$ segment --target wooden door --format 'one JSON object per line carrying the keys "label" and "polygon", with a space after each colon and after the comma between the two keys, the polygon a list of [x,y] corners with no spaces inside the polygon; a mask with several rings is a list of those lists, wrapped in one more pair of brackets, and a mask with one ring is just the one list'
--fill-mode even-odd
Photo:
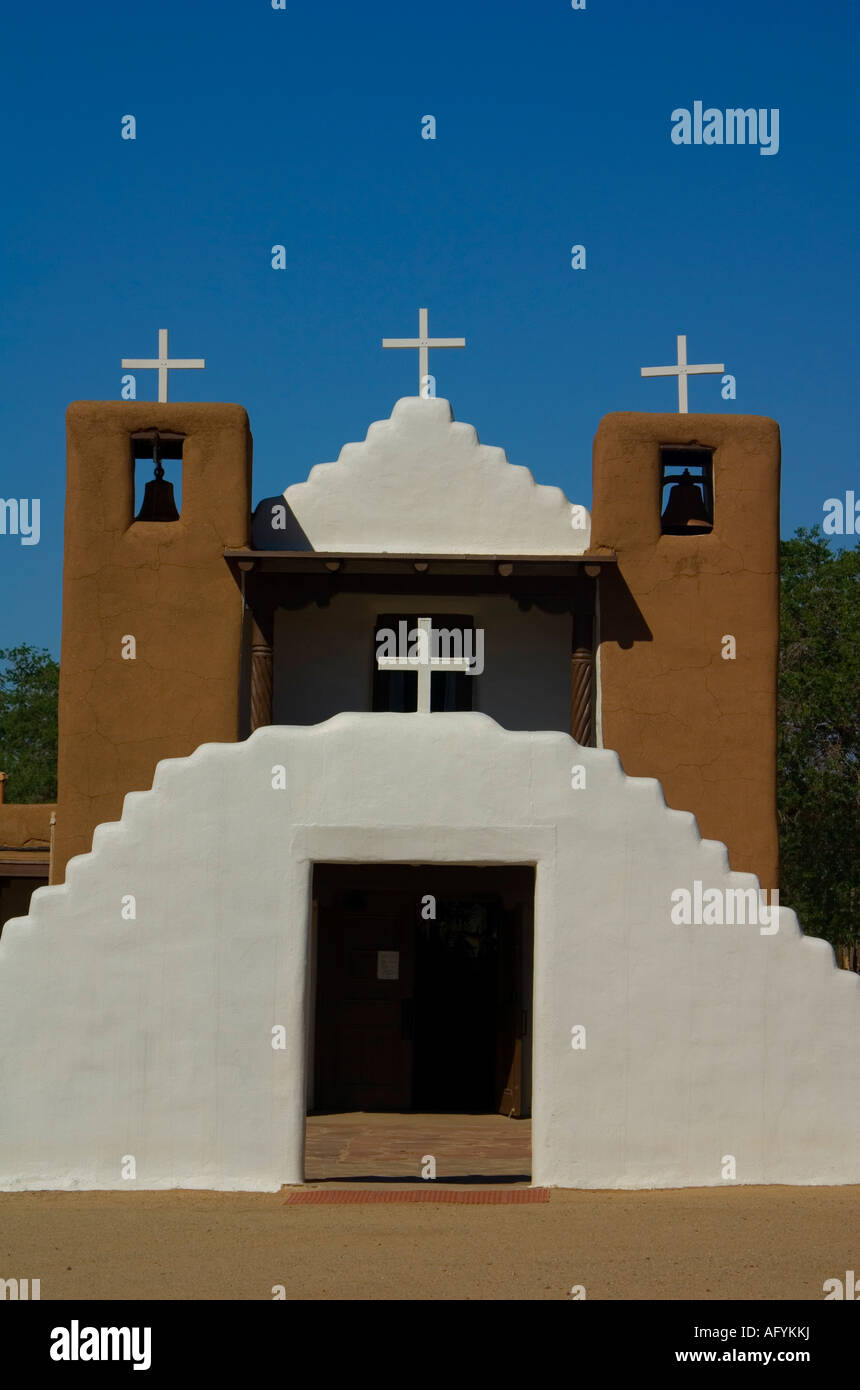
{"label": "wooden door", "polygon": [[412,1014],[414,959],[414,925],[411,914],[389,903],[381,905],[378,897],[361,908],[351,911],[341,905],[320,905],[318,932],[318,991],[316,1037],[318,1065],[315,1104],[318,1109],[385,1111],[411,1108],[413,1059]]}

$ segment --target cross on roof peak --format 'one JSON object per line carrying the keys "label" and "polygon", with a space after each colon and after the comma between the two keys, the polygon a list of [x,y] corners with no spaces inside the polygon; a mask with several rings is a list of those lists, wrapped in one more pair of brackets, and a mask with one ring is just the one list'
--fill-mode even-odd
{"label": "cross on roof peak", "polygon": [[419,335],[416,339],[396,338],[383,338],[382,343],[383,348],[417,348],[419,353],[419,395],[426,398],[429,393],[430,378],[429,373],[429,348],[458,348],[467,346],[465,338],[438,338],[434,339],[429,337],[429,316],[427,308],[419,308]]}

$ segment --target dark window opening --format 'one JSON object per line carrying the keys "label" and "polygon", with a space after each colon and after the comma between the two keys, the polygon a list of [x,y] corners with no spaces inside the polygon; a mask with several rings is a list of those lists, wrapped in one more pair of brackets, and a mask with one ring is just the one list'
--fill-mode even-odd
{"label": "dark window opening", "polygon": [[134,474],[134,521],[167,522],[178,520],[181,512],[182,496],[182,456],[183,436],[149,429],[132,435],[132,463]]}
{"label": "dark window opening", "polygon": [[713,530],[714,510],[713,479],[713,451],[709,448],[664,446],[660,449],[661,477],[660,483],[661,529],[663,534],[676,535],[706,534]]}
{"label": "dark window opening", "polygon": [[[410,649],[419,650],[417,634],[419,617],[430,617],[430,655],[474,657],[478,653],[473,617],[461,614],[415,614],[389,613],[378,615],[374,630],[372,711],[377,712],[416,712],[418,704],[418,669],[399,671],[380,670],[376,659],[384,638],[393,639],[397,659],[401,661]],[[430,712],[472,711],[473,706],[473,689],[476,676],[461,671],[433,671],[431,662],[430,689]]]}

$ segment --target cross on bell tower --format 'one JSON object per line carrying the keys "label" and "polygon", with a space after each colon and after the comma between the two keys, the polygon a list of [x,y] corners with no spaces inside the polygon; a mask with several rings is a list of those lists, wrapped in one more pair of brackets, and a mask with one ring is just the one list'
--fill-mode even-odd
{"label": "cross on bell tower", "polygon": [[205,369],[205,359],[168,359],[168,329],[158,329],[158,357],[154,359],[122,359],[122,368],[145,369],[156,369],[158,373],[158,394],[157,399],[159,403],[166,403],[168,399],[168,369]]}
{"label": "cross on bell tower", "polygon": [[641,368],[642,377],[667,376],[676,375],[678,379],[678,413],[688,413],[688,374],[722,374],[725,370],[724,364],[708,364],[692,365],[687,363],[687,344],[686,335],[677,335],[677,354],[678,360],[676,364],[666,366]]}

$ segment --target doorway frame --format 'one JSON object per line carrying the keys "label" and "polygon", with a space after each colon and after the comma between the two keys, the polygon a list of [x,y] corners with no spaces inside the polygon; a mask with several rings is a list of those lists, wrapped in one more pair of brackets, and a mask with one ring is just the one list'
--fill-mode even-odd
{"label": "doorway frame", "polygon": [[[530,892],[518,897],[516,905],[528,907],[528,919],[523,925],[519,985],[522,1007],[527,1016],[525,1032],[516,1035],[521,1039],[520,1086],[523,1117],[531,1119],[533,1090],[534,967],[535,903],[537,888],[537,866],[532,863],[460,863],[385,859],[372,862],[314,861],[311,866],[311,887],[308,972],[309,992],[307,1015],[307,1087],[306,1114],[315,1111],[317,1080],[317,1015],[319,1000],[319,900],[313,888],[320,870],[356,870],[358,892],[366,885],[370,892],[384,887],[386,874],[391,870],[394,880],[394,892],[405,886],[397,883],[397,871],[443,873],[447,870],[462,871],[465,878],[472,872],[519,870],[530,875]],[[505,903],[506,893],[503,881],[481,889],[482,893],[493,892]],[[436,897],[444,893],[456,894],[461,890],[454,883],[449,888],[437,889]],[[407,1110],[391,1113],[423,1113],[411,1105]],[[363,876],[370,879],[370,886],[361,883]],[[443,1113],[461,1113],[454,1109]]]}
{"label": "doorway frame", "polygon": [[557,833],[554,825],[504,827],[435,825],[431,823],[413,827],[391,826],[344,827],[295,825],[284,850],[289,862],[284,872],[288,911],[295,921],[304,923],[304,966],[300,1012],[290,1036],[302,1060],[297,1087],[280,1098],[290,1113],[287,1128],[290,1139],[284,1167],[306,1182],[305,1154],[308,1101],[313,1085],[313,1043],[315,1023],[316,947],[313,890],[314,867],[319,863],[356,866],[364,864],[431,865],[458,867],[529,867],[534,870],[533,943],[531,974],[531,1046],[528,1067],[531,1091],[532,1181],[534,1185],[535,1156],[543,1142],[543,1095],[536,1072],[536,1061],[543,1053],[543,1014],[540,990],[543,979],[544,921],[552,912],[552,878],[557,856]]}

